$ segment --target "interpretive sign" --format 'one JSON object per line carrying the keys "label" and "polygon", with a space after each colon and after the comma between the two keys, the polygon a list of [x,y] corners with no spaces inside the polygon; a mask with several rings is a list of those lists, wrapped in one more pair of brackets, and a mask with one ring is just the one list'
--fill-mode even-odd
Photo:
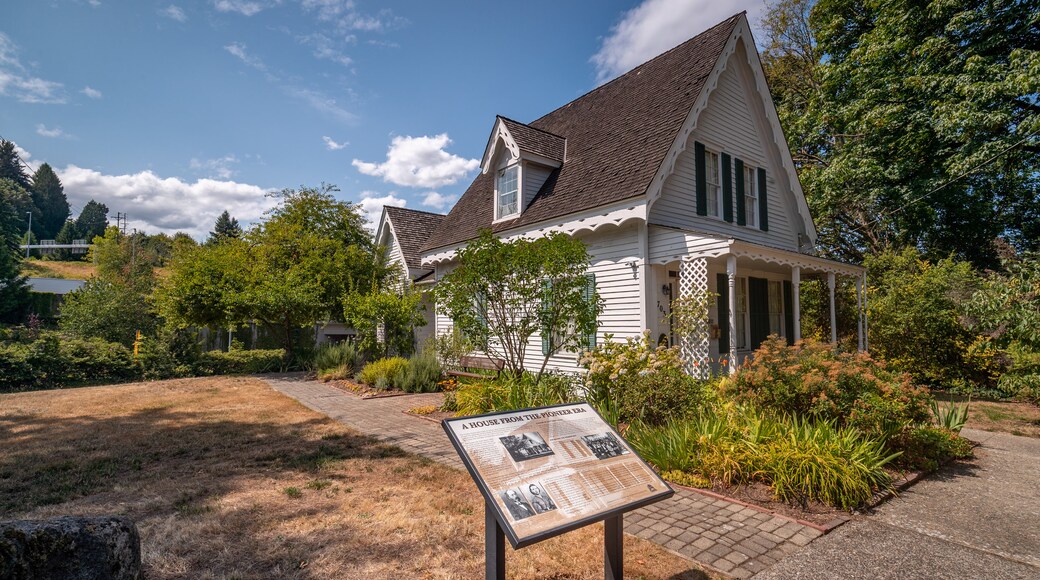
{"label": "interpretive sign", "polygon": [[520,548],[579,527],[612,517],[671,496],[674,492],[587,403],[579,403],[443,420],[444,428],[490,506],[494,508],[505,533],[514,548]]}

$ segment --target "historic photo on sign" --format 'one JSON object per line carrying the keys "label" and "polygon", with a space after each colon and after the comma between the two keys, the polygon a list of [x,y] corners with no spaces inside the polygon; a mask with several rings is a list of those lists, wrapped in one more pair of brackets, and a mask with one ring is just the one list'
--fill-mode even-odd
{"label": "historic photo on sign", "polygon": [[553,450],[547,445],[542,437],[537,432],[530,432],[517,435],[513,435],[499,438],[503,445],[508,451],[513,460],[518,462],[553,455]]}
{"label": "historic photo on sign", "polygon": [[545,491],[540,483],[531,483],[522,488],[529,503],[538,514],[554,510],[558,507]]}
{"label": "historic photo on sign", "polygon": [[522,493],[515,489],[509,489],[499,494],[513,519],[518,521],[534,515],[536,513],[533,507],[527,502]]}
{"label": "historic photo on sign", "polygon": [[606,432],[598,434],[583,436],[582,438],[598,459],[606,459],[629,453],[613,433]]}

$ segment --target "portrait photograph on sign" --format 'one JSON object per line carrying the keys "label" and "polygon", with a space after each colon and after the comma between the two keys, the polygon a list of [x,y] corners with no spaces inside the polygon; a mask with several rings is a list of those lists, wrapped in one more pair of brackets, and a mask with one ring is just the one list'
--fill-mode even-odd
{"label": "portrait photograph on sign", "polygon": [[443,426],[487,500],[498,512],[507,536],[515,547],[618,513],[668,497],[674,492],[587,403],[578,403],[444,420]]}

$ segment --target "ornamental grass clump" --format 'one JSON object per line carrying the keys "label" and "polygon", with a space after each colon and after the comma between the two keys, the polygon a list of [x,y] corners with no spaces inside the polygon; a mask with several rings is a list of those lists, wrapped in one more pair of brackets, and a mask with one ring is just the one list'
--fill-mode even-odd
{"label": "ornamental grass clump", "polygon": [[562,374],[543,374],[538,378],[528,372],[516,377],[508,376],[494,380],[482,380],[458,385],[454,393],[455,408],[460,416],[473,415],[501,411],[506,411],[567,403],[576,400],[575,389],[570,376]]}

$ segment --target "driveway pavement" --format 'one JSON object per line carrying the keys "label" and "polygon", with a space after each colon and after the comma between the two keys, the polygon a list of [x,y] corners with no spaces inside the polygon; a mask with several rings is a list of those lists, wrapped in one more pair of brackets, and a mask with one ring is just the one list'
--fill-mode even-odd
{"label": "driveway pavement", "polygon": [[976,450],[977,460],[929,477],[880,507],[872,514],[860,518],[817,540],[754,577],[758,579],[832,579],[843,578],[900,579],[915,578],[1040,579],[1040,440],[998,433],[964,430],[963,435],[982,444]]}

